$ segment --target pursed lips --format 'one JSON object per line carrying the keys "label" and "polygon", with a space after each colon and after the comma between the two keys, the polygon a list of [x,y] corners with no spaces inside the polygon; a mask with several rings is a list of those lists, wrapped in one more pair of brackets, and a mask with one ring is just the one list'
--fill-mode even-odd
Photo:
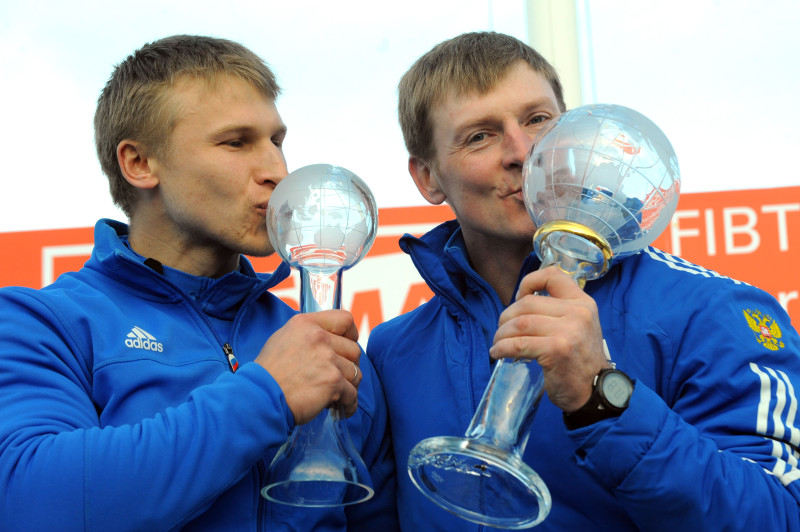
{"label": "pursed lips", "polygon": [[519,201],[524,201],[522,190],[521,187],[520,189],[516,189],[510,190],[507,194],[503,195],[503,198],[507,198],[510,197],[514,198]]}

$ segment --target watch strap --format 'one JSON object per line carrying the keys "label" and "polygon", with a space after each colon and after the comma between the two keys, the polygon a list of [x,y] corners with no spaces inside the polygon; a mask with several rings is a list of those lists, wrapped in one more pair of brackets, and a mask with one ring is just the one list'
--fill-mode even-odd
{"label": "watch strap", "polygon": [[563,415],[564,422],[568,430],[573,430],[593,424],[601,420],[619,416],[626,408],[613,408],[603,399],[602,391],[598,385],[605,374],[611,372],[618,372],[628,378],[625,374],[618,370],[611,368],[604,368],[594,377],[592,393],[587,403],[577,410],[569,414],[565,413]]}

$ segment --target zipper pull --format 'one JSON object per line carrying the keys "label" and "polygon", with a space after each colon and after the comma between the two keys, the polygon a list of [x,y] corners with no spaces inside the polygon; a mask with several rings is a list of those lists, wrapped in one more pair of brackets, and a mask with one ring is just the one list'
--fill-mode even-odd
{"label": "zipper pull", "polygon": [[239,366],[238,362],[234,355],[232,347],[227,341],[223,346],[223,350],[227,358],[231,371],[235,373]]}

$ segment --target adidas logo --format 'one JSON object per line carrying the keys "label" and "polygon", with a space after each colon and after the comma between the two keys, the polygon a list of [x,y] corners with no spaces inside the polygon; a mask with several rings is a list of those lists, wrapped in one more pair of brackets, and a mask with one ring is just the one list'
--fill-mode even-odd
{"label": "adidas logo", "polygon": [[163,352],[163,344],[157,341],[155,337],[150,334],[139,327],[135,326],[130,333],[128,333],[125,343],[126,347],[140,349],[157,352]]}

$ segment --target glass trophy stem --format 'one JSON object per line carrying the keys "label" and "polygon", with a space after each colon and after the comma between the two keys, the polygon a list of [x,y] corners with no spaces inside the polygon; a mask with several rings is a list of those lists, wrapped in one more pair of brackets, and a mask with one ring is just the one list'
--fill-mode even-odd
{"label": "glass trophy stem", "polygon": [[539,365],[525,360],[501,359],[496,365],[484,394],[470,425],[465,434],[467,438],[481,441],[507,453],[521,457],[524,451],[538,403],[542,396],[544,387],[543,375]]}
{"label": "glass trophy stem", "polygon": [[[544,379],[540,366],[526,359],[501,359],[497,363],[474,417],[465,434],[467,438],[480,439],[504,451],[516,454],[521,457],[524,452],[533,419],[544,389]],[[545,238],[541,246],[542,260],[539,270],[555,264],[581,286],[585,284],[587,271],[593,271],[587,262],[563,253],[563,249],[548,242],[549,238]],[[563,240],[564,236],[552,231],[548,236]],[[547,295],[544,291],[538,295]]]}
{"label": "glass trophy stem", "polygon": [[301,279],[300,302],[300,312],[304,313],[341,308],[341,289],[342,269],[338,268],[334,269],[300,268]]}
{"label": "glass trophy stem", "polygon": [[[267,484],[260,493],[270,501],[301,507],[329,507],[350,505],[366,501],[373,496],[372,482],[367,468],[351,440],[348,430],[342,422],[344,418],[338,406],[330,406],[308,423],[295,427],[289,439],[279,450],[269,467]],[[301,279],[300,308],[302,313],[341,308],[341,283],[342,269],[300,268]]]}

